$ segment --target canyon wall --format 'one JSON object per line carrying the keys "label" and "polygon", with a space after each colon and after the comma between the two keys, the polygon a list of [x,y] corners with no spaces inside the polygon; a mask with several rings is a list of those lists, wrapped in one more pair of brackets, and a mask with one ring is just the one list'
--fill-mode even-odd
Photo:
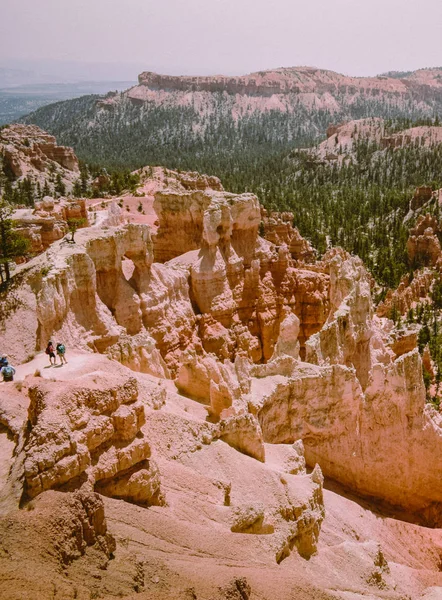
{"label": "canyon wall", "polygon": [[[49,338],[63,339],[68,346],[101,352],[127,366],[164,378],[173,377],[180,391],[204,404],[212,421],[223,423],[218,437],[239,445],[245,452],[265,461],[259,440],[262,432],[264,443],[288,444],[303,439],[309,464],[319,463],[327,476],[334,478],[358,493],[373,496],[434,521],[442,496],[435,481],[440,475],[437,464],[429,466],[440,439],[439,414],[426,404],[420,357],[416,350],[416,333],[399,336],[390,321],[375,316],[371,296],[371,279],[361,261],[338,249],[329,251],[320,262],[307,264],[293,258],[286,243],[277,246],[257,235],[261,220],[260,204],[252,194],[234,195],[217,190],[158,191],[154,203],[160,225],[154,237],[146,225],[128,225],[97,232],[88,228],[77,233],[77,244],[54,246],[25,269],[27,291],[34,296],[36,319],[30,320],[29,337],[35,340],[35,350],[44,348]],[[74,451],[77,476],[90,464],[93,449],[81,441],[84,452]],[[17,357],[21,355],[7,322],[3,322],[3,333]],[[34,483],[30,474],[29,490],[46,489],[43,483]],[[106,437],[116,435],[110,424],[102,429]],[[48,272],[41,269],[47,260],[51,266]]]}

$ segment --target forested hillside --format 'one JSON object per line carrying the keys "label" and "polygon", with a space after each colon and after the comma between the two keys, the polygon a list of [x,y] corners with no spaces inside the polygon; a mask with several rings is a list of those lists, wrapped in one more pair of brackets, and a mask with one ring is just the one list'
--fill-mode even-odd
{"label": "forested hillside", "polygon": [[[415,187],[428,184],[434,189],[442,188],[442,145],[430,147],[409,147],[381,150],[379,144],[365,140],[356,141],[354,159],[340,166],[334,163],[313,160],[309,151],[294,152],[289,158],[273,161],[265,171],[258,169],[251,175],[251,188],[258,193],[265,206],[280,210],[290,210],[294,212],[294,223],[319,251],[324,251],[327,245],[339,245],[360,256],[378,281],[387,287],[395,287],[404,273],[416,267],[408,262],[406,254],[406,243],[410,222],[404,222]],[[424,209],[433,212],[438,210],[435,200]]]}
{"label": "forested hillside", "polygon": [[300,149],[314,146],[324,139],[328,125],[371,117],[388,119],[386,134],[393,135],[417,124],[438,125],[442,110],[442,71],[437,69],[387,75],[376,78],[350,78],[318,69],[300,68],[258,73],[242,78],[177,78],[145,73],[139,76],[139,85],[121,94],[109,94],[105,97],[88,96],[44,107],[24,119],[28,123],[34,123],[56,136],[59,143],[73,146],[78,156],[96,172],[101,166],[110,169],[135,169],[145,165],[162,165],[171,169],[194,170],[220,177],[226,189],[236,192],[254,191],[268,209],[293,210],[295,225],[322,253],[328,245],[339,245],[361,256],[381,284],[394,287],[405,272],[413,267],[406,262],[405,247],[408,226],[403,221],[416,185],[432,185],[434,189],[442,185],[440,144],[421,145],[410,142],[399,147],[386,147],[378,136],[358,137],[350,153],[338,144],[335,151],[346,160],[323,161]]}
{"label": "forested hillside", "polygon": [[305,67],[260,72],[242,77],[176,77],[145,73],[139,75],[139,84],[121,93],[109,93],[106,97],[88,96],[43,107],[22,120],[34,124],[55,135],[60,143],[73,146],[79,158],[87,162],[97,162],[108,166],[137,168],[147,164],[159,164],[169,167],[220,173],[242,168],[243,163],[269,157],[322,140],[329,124],[369,117],[420,119],[433,118],[442,112],[442,69],[423,69],[400,78],[383,76],[368,78],[347,77],[330,71]]}

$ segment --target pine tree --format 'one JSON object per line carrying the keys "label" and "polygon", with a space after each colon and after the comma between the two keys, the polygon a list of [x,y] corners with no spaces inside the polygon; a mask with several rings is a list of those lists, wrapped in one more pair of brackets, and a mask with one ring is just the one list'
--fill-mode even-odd
{"label": "pine tree", "polygon": [[1,282],[4,283],[10,279],[10,262],[15,258],[25,255],[29,247],[30,242],[13,229],[13,221],[11,218],[13,211],[12,207],[0,198],[0,274]]}
{"label": "pine tree", "polygon": [[61,177],[61,173],[57,173],[55,186],[55,190],[56,194],[60,196],[64,196],[66,193],[66,187]]}

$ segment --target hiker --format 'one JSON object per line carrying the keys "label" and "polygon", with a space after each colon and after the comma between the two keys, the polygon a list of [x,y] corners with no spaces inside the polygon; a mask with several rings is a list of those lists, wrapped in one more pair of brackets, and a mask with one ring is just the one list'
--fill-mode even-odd
{"label": "hiker", "polygon": [[3,377],[3,381],[5,382],[9,382],[13,381],[15,373],[15,368],[8,364],[8,361],[7,364],[1,367],[0,372],[0,373]]}
{"label": "hiker", "polygon": [[8,356],[5,354],[3,354],[0,359],[0,370],[3,366],[7,366],[8,364]]}
{"label": "hiker", "polygon": [[[51,365],[55,365],[56,363],[56,357],[53,344],[52,345],[52,341],[49,341],[47,346],[45,352],[49,357],[50,363]],[[52,359],[54,359],[54,362],[52,362]]]}
{"label": "hiker", "polygon": [[64,344],[60,343],[57,343],[56,348],[57,354],[60,359],[60,364],[63,365],[63,360],[66,365],[67,363],[67,361],[65,355],[65,348]]}

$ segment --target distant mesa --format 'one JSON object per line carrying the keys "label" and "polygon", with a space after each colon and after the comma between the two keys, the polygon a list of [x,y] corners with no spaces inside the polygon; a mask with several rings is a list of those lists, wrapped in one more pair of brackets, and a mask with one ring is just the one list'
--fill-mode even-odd
{"label": "distant mesa", "polygon": [[147,71],[140,74],[138,80],[140,86],[145,86],[152,90],[177,91],[188,91],[225,92],[236,94],[266,95],[315,92],[319,93],[343,91],[350,93],[356,93],[361,90],[368,91],[382,90],[405,94],[411,86],[418,87],[422,85],[429,85],[433,87],[442,87],[442,69],[423,69],[415,72],[393,73],[375,77],[355,77],[347,76],[328,70],[311,67],[292,67],[259,72],[241,76],[178,76],[162,75]]}

